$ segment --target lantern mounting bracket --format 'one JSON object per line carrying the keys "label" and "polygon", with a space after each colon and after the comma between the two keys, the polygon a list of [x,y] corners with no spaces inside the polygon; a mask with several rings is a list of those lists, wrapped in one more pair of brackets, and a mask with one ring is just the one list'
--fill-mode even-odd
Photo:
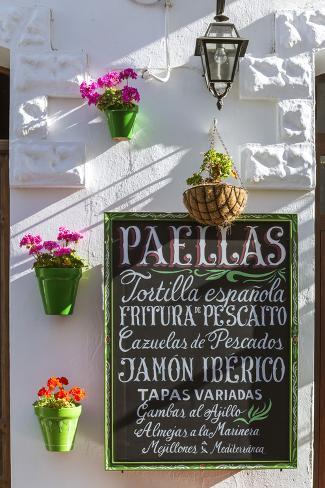
{"label": "lantern mounting bracket", "polygon": [[223,22],[228,20],[230,19],[226,16],[222,14],[224,14],[225,2],[225,0],[217,0],[216,11],[216,15],[214,18],[216,22]]}

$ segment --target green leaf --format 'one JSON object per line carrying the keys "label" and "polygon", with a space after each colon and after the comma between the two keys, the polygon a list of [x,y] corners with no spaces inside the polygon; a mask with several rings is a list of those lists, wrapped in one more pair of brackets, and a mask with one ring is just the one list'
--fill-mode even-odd
{"label": "green leaf", "polygon": [[249,420],[251,418],[254,410],[254,406],[253,406],[249,409],[248,414]]}
{"label": "green leaf", "polygon": [[242,417],[235,419],[234,418],[234,422],[242,422],[248,425],[252,424],[250,423],[261,421],[267,419],[271,410],[272,406],[272,402],[270,398],[267,407],[264,401],[263,406],[263,407],[260,411],[260,407],[256,407],[256,408],[252,405],[247,414],[248,419]]}
{"label": "green leaf", "polygon": [[241,417],[239,418],[237,418],[233,421],[236,422],[234,421],[239,421],[244,423],[248,425],[249,425],[250,422],[245,419],[246,418]]}

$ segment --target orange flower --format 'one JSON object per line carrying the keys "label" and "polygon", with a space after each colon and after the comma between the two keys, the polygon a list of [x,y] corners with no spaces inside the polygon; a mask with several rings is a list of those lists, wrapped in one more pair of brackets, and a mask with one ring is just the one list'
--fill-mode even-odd
{"label": "orange flower", "polygon": [[86,394],[85,390],[79,387],[73,386],[75,387],[71,388],[69,392],[73,397],[76,402],[80,402],[81,400],[85,398]]}
{"label": "orange flower", "polygon": [[48,382],[47,380],[47,385],[50,390],[54,390],[57,387],[61,388],[62,386],[62,385],[59,378],[52,376],[54,377],[49,378]]}
{"label": "orange flower", "polygon": [[53,376],[48,379],[46,386],[41,388],[38,392],[38,397],[42,399],[40,403],[43,403],[47,397],[51,406],[54,399],[58,401],[58,405],[59,407],[67,405],[70,406],[67,402],[80,402],[86,395],[85,390],[77,386],[75,386],[69,391],[65,389],[65,385],[69,385],[69,381],[65,376],[59,377]]}
{"label": "orange flower", "polygon": [[66,391],[62,389],[54,395],[55,397],[55,399],[60,399],[69,401],[70,399],[70,397],[69,392]]}

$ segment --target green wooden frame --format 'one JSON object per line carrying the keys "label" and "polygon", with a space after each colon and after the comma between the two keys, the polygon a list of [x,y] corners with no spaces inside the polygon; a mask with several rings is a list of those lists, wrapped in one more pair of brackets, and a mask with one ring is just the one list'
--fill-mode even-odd
{"label": "green wooden frame", "polygon": [[105,337],[105,449],[105,470],[129,470],[219,470],[288,469],[297,467],[298,415],[298,296],[298,220],[296,214],[245,214],[236,220],[241,221],[278,222],[290,222],[290,262],[291,312],[291,322],[290,326],[291,340],[290,361],[291,365],[290,384],[290,410],[289,414],[290,422],[290,459],[264,462],[248,461],[239,462],[219,461],[214,463],[201,461],[180,463],[150,462],[145,464],[136,462],[128,463],[114,462],[112,448],[113,433],[111,429],[113,412],[111,406],[111,355],[113,348],[110,340],[113,323],[111,312],[112,287],[111,272],[112,253],[111,224],[114,220],[123,221],[138,221],[153,220],[157,221],[172,220],[178,222],[191,220],[187,213],[132,213],[110,212],[105,214],[105,286],[104,291]]}

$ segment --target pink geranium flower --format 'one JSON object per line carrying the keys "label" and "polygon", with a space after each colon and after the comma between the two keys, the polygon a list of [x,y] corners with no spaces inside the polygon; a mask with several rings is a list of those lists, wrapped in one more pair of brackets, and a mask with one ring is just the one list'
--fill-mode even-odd
{"label": "pink geranium flower", "polygon": [[137,89],[128,85],[128,80],[130,79],[134,80],[138,78],[137,72],[131,68],[127,68],[120,71],[111,71],[100,77],[95,81],[91,80],[88,84],[85,80],[80,85],[80,91],[82,98],[87,99],[89,105],[96,105],[100,110],[105,111],[111,108],[118,109],[131,108],[140,101],[140,96]]}
{"label": "pink geranium flower", "polygon": [[44,241],[43,245],[45,250],[50,251],[50,252],[54,249],[58,248],[59,246],[59,245],[56,241],[52,241],[51,240],[47,241]]}
{"label": "pink geranium flower", "polygon": [[60,241],[73,242],[77,243],[79,240],[83,238],[83,236],[80,232],[74,231],[72,231],[64,227],[60,227],[59,230],[58,237],[57,235],[57,240]]}
{"label": "pink geranium flower", "polygon": [[89,105],[94,104],[96,105],[98,100],[100,98],[100,94],[95,90],[98,88],[98,84],[94,82],[89,83],[91,84],[87,84],[86,81],[83,81],[80,86],[80,92],[83,99],[87,98],[88,102]]}
{"label": "pink geranium flower", "polygon": [[43,249],[43,245],[41,244],[35,244],[31,246],[29,250],[29,254],[32,255],[37,254]]}
{"label": "pink geranium flower", "polygon": [[98,87],[103,88],[101,87],[111,88],[116,86],[120,84],[121,80],[121,76],[119,72],[115,71],[112,71],[99,78],[98,77],[97,83]]}
{"label": "pink geranium flower", "polygon": [[[81,268],[86,267],[84,260],[77,255],[76,245],[83,236],[80,232],[70,230],[65,227],[61,226],[58,233],[57,240],[47,240],[43,242],[41,236],[39,235],[26,234],[20,241],[20,247],[25,246],[26,249],[29,255],[33,256],[34,260],[33,268],[45,268],[49,267],[54,268]],[[61,243],[56,241],[58,240],[62,241]]]}
{"label": "pink geranium flower", "polygon": [[139,93],[137,89],[133,87],[125,86],[122,90],[122,98],[123,102],[127,103],[127,104],[135,102],[139,103],[138,102],[140,101],[140,97]]}
{"label": "pink geranium flower", "polygon": [[31,234],[28,234],[24,235],[20,242],[20,247],[26,246],[29,247],[31,246],[40,244],[42,241],[42,239],[40,235],[36,235],[34,236]]}
{"label": "pink geranium flower", "polygon": [[60,248],[53,251],[53,254],[58,257],[60,256],[69,255],[74,251],[69,247],[60,247]]}
{"label": "pink geranium flower", "polygon": [[133,79],[137,79],[138,76],[136,72],[131,68],[128,68],[124,70],[120,73],[120,79],[122,80],[126,80],[130,78]]}

